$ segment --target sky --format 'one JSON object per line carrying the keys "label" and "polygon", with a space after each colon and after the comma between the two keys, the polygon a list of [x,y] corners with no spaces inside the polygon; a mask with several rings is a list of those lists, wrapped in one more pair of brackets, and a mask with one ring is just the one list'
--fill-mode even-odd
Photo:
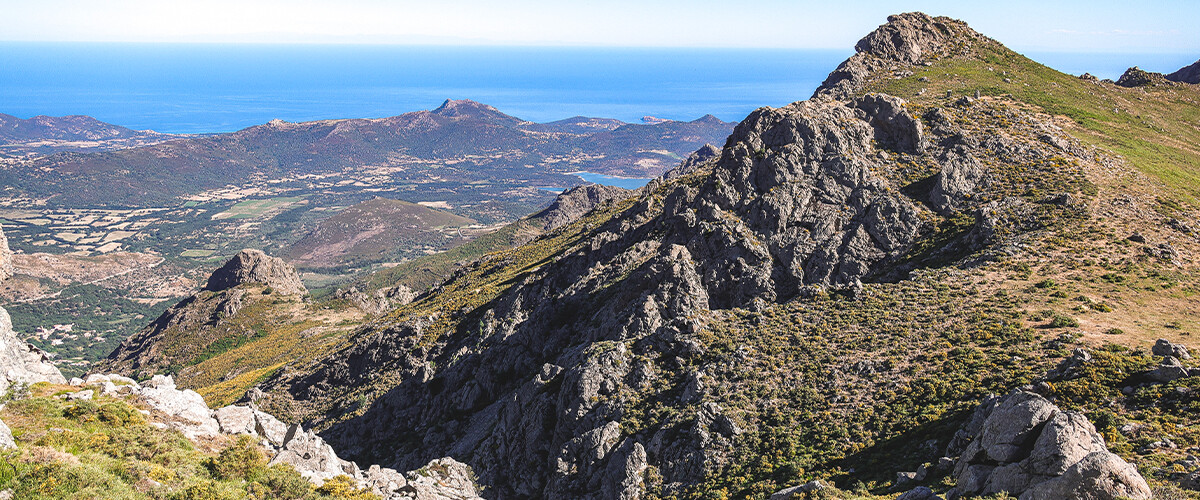
{"label": "sky", "polygon": [[1200,1],[1108,0],[925,1],[647,0],[508,0],[504,1],[458,0],[0,0],[0,41],[272,43],[347,43],[690,47],[789,48],[847,48],[893,13],[916,10],[962,19],[981,32],[1019,50],[1079,52],[1200,52]]}

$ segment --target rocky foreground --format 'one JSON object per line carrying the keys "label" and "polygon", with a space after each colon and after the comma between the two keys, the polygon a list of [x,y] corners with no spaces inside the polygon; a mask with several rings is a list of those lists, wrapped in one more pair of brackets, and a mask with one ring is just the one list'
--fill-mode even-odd
{"label": "rocky foreground", "polygon": [[[251,406],[232,405],[211,410],[200,395],[193,391],[177,388],[172,377],[157,375],[142,383],[120,375],[91,374],[86,379],[72,378],[68,384],[80,390],[60,395],[68,401],[90,400],[102,396],[126,399],[143,408],[153,427],[175,430],[192,441],[200,442],[224,435],[235,436],[243,435],[253,437],[270,457],[269,465],[284,464],[292,467],[317,487],[341,476],[349,477],[356,486],[387,500],[416,499],[469,499],[480,498],[469,467],[450,458],[434,460],[418,470],[402,474],[394,470],[373,465],[364,469],[354,462],[340,459],[332,448],[320,437],[297,424],[287,425],[270,415]],[[11,434],[5,435],[4,428],[0,432],[0,445],[15,447]]]}

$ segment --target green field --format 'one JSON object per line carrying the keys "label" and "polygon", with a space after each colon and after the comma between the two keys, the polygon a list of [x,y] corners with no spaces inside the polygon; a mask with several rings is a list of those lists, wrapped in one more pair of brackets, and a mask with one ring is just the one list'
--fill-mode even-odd
{"label": "green field", "polygon": [[214,219],[249,219],[261,217],[269,213],[281,210],[291,205],[304,200],[304,197],[278,197],[274,198],[255,200],[247,200],[238,203],[226,211],[213,216]]}

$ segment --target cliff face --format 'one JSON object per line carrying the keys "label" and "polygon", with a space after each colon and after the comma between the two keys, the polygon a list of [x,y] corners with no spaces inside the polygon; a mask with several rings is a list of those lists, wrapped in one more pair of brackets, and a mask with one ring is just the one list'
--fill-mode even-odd
{"label": "cliff face", "polygon": [[[302,411],[333,445],[354,457],[407,469],[448,454],[470,463],[496,497],[635,498],[642,494],[649,469],[665,491],[683,491],[724,469],[733,459],[742,429],[706,388],[706,371],[697,367],[711,342],[708,321],[734,310],[757,310],[831,294],[858,297],[865,283],[902,281],[913,271],[967,263],[1082,208],[1071,201],[1084,151],[1051,126],[1015,110],[966,99],[916,115],[902,99],[860,90],[881,69],[960,53],[972,43],[990,43],[958,21],[913,14],[896,17],[858,44],[861,52],[837,70],[815,100],[757,110],[738,125],[719,154],[653,182],[634,197],[610,205],[523,247],[470,266],[429,296],[362,330],[346,348],[309,367],[293,367],[263,384],[270,405]],[[561,248],[514,274],[493,297],[475,300],[489,288],[480,281],[519,266],[524,254],[558,243]],[[646,405],[680,409],[681,415],[631,429],[630,416],[656,412]],[[1056,196],[1015,195],[1045,189]],[[1009,169],[1022,171],[1018,187]]]}

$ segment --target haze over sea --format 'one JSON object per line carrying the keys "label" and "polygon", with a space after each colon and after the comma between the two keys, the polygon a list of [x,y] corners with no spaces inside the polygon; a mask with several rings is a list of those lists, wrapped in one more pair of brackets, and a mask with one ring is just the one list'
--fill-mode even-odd
{"label": "haze over sea", "polygon": [[[501,111],[527,120],[545,122],[581,115],[637,122],[645,115],[688,121],[709,113],[728,121],[739,121],[758,106],[778,106],[808,98],[828,73],[853,52],[840,50],[684,49],[330,45],[99,44],[0,42],[0,112],[18,116],[83,114],[126,127],[174,133],[228,132],[279,118],[287,121],[381,117],[437,107],[446,98],[468,98],[498,107]],[[1076,74],[1088,71],[1102,78],[1116,78],[1127,66],[1138,65],[1147,70],[1170,72],[1195,60],[1195,54],[1096,54],[1030,53],[1031,57],[1060,70]]]}

